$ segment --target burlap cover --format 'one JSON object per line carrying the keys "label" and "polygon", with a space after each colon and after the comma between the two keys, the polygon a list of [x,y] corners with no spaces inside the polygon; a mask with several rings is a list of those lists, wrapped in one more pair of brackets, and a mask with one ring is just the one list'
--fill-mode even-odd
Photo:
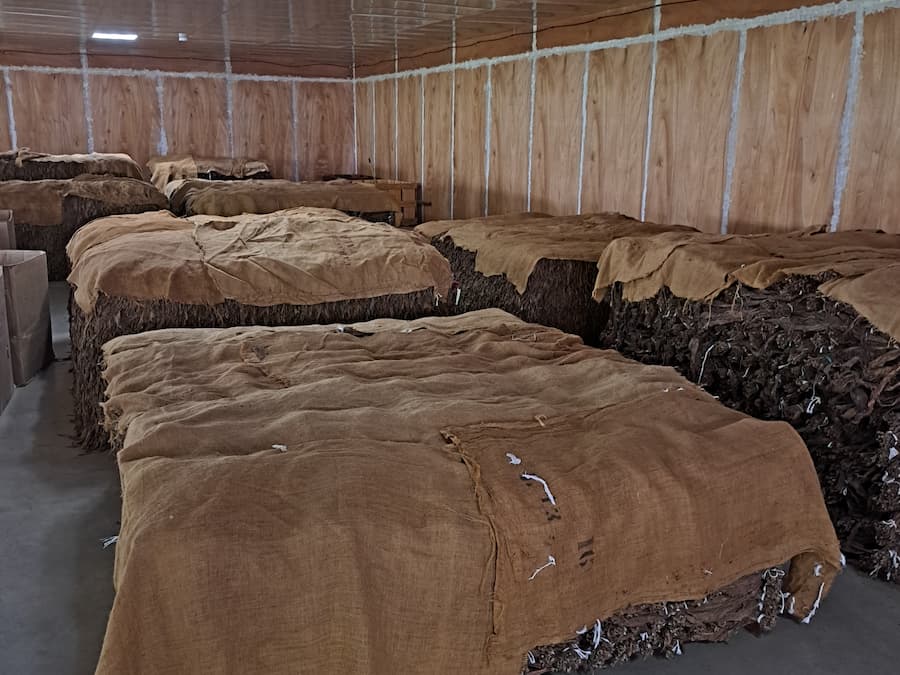
{"label": "burlap cover", "polygon": [[189,155],[180,155],[176,156],[155,156],[148,161],[147,166],[151,173],[151,181],[159,190],[164,190],[169,183],[176,180],[196,178],[200,175],[212,172],[225,176],[241,179],[247,178],[262,173],[271,172],[269,167],[264,161],[246,158],[218,158],[196,157]]}
{"label": "burlap cover", "polygon": [[129,155],[122,153],[100,153],[59,155],[33,152],[26,148],[0,153],[0,160],[14,161],[20,167],[28,163],[42,164],[65,163],[80,164],[83,169],[82,173],[99,175],[110,174],[142,180],[143,174],[140,167]]}
{"label": "burlap cover", "polygon": [[455,246],[476,253],[475,270],[486,276],[502,274],[514,285],[519,293],[524,293],[530,276],[540,259],[596,261],[611,241],[622,236],[644,236],[672,230],[695,232],[695,230],[678,226],[665,226],[642,222],[619,214],[595,214],[576,216],[552,217],[534,213],[522,213],[454,221],[434,221],[418,226],[417,230],[430,239],[436,237],[451,238]]}
{"label": "burlap cover", "polygon": [[173,212],[186,215],[206,215],[229,216],[247,213],[269,213],[279,210],[303,206],[335,209],[357,213],[383,213],[400,211],[400,206],[390,194],[370,184],[340,180],[321,182],[295,182],[283,180],[249,180],[236,182],[214,181],[198,179],[188,179],[170,182],[165,189]]}
{"label": "burlap cover", "polygon": [[66,248],[73,267],[68,281],[75,287],[75,301],[89,314],[99,293],[135,299],[161,299],[190,304],[218,304],[227,299],[254,306],[285,304],[304,305],[434,289],[446,297],[452,279],[448,263],[423,237],[379,223],[372,223],[329,209],[299,208],[269,214],[224,218],[206,216],[183,220],[163,211],[98,219],[78,231]]}
{"label": "burlap cover", "polygon": [[900,278],[900,236],[876,232],[848,232],[828,233],[808,232],[746,236],[672,232],[646,238],[622,238],[610,244],[598,261],[599,272],[593,297],[599,301],[604,298],[608,287],[617,282],[622,282],[625,300],[640,301],[655,296],[662,288],[668,287],[674,295],[691,300],[709,300],[734,284],[741,283],[754,288],[765,288],[791,275],[811,276],[829,272],[838,276],[818,287],[824,295],[848,304],[880,330],[900,340],[900,317],[895,298]]}
{"label": "burlap cover", "polygon": [[105,346],[108,427],[119,442],[124,509],[115,566],[116,596],[98,669],[100,675],[151,672],[516,674],[529,648],[572,639],[576,630],[636,602],[696,599],[743,576],[793,558],[787,607],[803,618],[826,593],[840,565],[840,553],[805,445],[787,424],[754,420],[726,408],[669,369],[638,365],[614,353],[587,348],[578,339],[493,309],[459,317],[296,328],[157,331],[114,339]]}
{"label": "burlap cover", "polygon": [[68,195],[99,201],[113,206],[156,202],[161,209],[167,206],[165,198],[155,187],[145,182],[130,178],[85,175],[72,179],[24,181],[0,181],[0,207],[13,211],[17,222],[37,226],[53,226],[63,223],[63,199]]}

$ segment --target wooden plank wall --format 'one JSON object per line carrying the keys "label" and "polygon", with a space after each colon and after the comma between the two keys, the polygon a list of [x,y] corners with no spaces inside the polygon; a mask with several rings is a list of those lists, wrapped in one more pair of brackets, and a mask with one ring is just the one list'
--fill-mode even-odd
{"label": "wooden plank wall", "polygon": [[[398,175],[423,182],[424,198],[433,203],[429,216],[458,218],[530,209],[564,214],[581,212],[614,211],[661,222],[689,224],[709,232],[759,232],[821,227],[900,229],[900,89],[889,85],[900,77],[900,8],[866,14],[856,43],[856,9],[870,11],[856,2],[827,6],[824,0],[763,0],[724,2],[697,2],[661,6],[659,28],[674,31],[731,17],[754,22],[716,24],[704,34],[666,35],[665,39],[613,44],[532,58],[526,50],[519,58],[459,65],[436,72],[403,72],[361,79],[357,85],[357,115],[378,119],[378,133],[386,132],[397,114]],[[613,33],[601,17],[584,29],[540,31],[537,48],[571,45],[576,39],[608,40],[652,32],[652,14],[637,14]],[[822,18],[777,14],[800,6],[821,7]],[[372,142],[365,119],[356,126],[361,147]],[[858,95],[847,103],[854,63],[858,64]],[[495,55],[467,45],[465,58],[489,58]],[[419,141],[422,90],[424,94],[425,144]],[[366,90],[390,92],[397,81],[396,104],[387,94],[371,96]],[[455,91],[454,119],[448,119],[450,87]]]}
{"label": "wooden plank wall", "polygon": [[[0,81],[0,150],[12,149],[14,131],[17,146],[50,153],[125,152],[141,164],[157,153],[255,157],[268,161],[277,177],[312,179],[328,174],[353,172],[353,82],[321,82],[299,78],[274,81],[263,78],[235,79],[230,85],[222,75],[184,77],[173,71],[159,74],[136,70],[115,70],[113,60],[97,55],[107,70],[74,74],[70,71],[48,73],[43,62],[0,64],[9,81]],[[132,56],[125,66],[141,68],[142,60]],[[13,124],[8,117],[7,93],[12,102]],[[209,63],[196,63],[194,69],[207,72]],[[148,67],[157,63],[148,57]]]}

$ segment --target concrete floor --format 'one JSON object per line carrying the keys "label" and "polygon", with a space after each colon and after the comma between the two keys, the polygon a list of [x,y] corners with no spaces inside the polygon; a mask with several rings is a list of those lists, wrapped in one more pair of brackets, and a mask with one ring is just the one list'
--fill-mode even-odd
{"label": "concrete floor", "polygon": [[[26,387],[18,390],[10,406],[0,417],[0,664],[0,672],[21,675],[85,675],[94,670],[113,596],[112,575],[114,548],[103,550],[100,539],[117,533],[120,504],[117,471],[109,456],[81,455],[72,440],[69,362],[59,360]],[[684,675],[698,673],[824,675],[900,673],[900,587],[877,582],[847,569],[809,626],[783,620],[772,634],[760,639],[742,633],[727,645],[688,645],[678,659],[637,662],[616,670],[624,674]],[[53,286],[54,340],[58,356],[68,354],[64,286]]]}

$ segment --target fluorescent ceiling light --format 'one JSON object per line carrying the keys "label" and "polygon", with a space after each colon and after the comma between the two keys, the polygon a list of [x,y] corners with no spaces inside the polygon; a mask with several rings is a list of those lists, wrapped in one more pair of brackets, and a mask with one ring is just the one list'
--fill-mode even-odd
{"label": "fluorescent ceiling light", "polygon": [[119,33],[95,31],[92,35],[92,39],[105,40],[111,40],[132,41],[137,40],[138,36],[136,33]]}

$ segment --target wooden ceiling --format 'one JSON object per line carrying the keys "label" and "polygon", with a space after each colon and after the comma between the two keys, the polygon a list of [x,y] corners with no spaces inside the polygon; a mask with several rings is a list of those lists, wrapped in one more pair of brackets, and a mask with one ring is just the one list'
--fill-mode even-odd
{"label": "wooden ceiling", "polygon": [[[525,0],[237,0],[0,0],[0,50],[5,54],[31,42],[52,42],[51,52],[61,57],[84,48],[91,54],[113,56],[117,54],[158,59],[220,61],[229,48],[232,59],[285,68],[315,67],[339,76],[346,74],[354,64],[393,70],[395,53],[402,57],[433,53],[449,48],[455,33],[457,44],[463,47],[517,38],[517,45],[530,46],[533,23],[532,2]],[[579,24],[602,16],[610,21],[627,20],[635,14],[651,12],[654,0],[536,0],[538,31]],[[133,43],[104,43],[91,39],[93,31],[134,32],[140,37]]]}

